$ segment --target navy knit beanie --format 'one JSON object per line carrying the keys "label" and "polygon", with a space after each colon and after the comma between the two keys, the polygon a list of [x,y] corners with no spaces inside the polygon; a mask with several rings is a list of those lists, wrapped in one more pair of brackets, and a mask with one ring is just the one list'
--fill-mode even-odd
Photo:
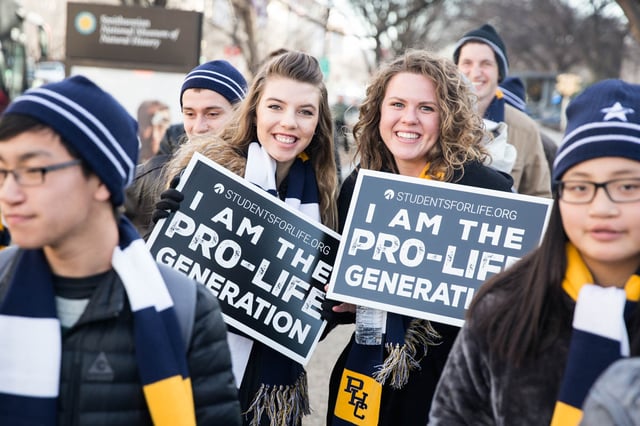
{"label": "navy knit beanie", "polygon": [[567,117],[567,126],[564,138],[559,148],[554,164],[552,177],[556,183],[568,169],[584,161],[601,157],[622,157],[634,160],[640,161],[640,85],[630,84],[618,79],[610,79],[596,83],[585,90],[570,103],[566,111]]}
{"label": "navy knit beanie", "polygon": [[500,89],[503,93],[505,101],[510,105],[518,109],[523,112],[526,112],[526,93],[524,85],[521,79],[517,77],[507,77],[500,84]]}
{"label": "navy knit beanie", "polygon": [[481,42],[489,45],[495,54],[499,71],[499,82],[503,81],[507,75],[509,70],[509,65],[507,55],[506,48],[501,38],[492,25],[484,24],[484,25],[465,34],[455,45],[453,57],[455,63],[458,64],[459,61],[460,51],[463,45],[471,41]]}
{"label": "navy knit beanie", "polygon": [[5,111],[3,115],[18,114],[29,116],[53,129],[67,143],[74,149],[81,158],[109,189],[113,206],[120,206],[124,201],[124,189],[132,181],[137,161],[139,145],[136,120],[110,95],[84,76],[73,76],[59,82],[48,84],[27,91],[13,101]]}
{"label": "navy knit beanie", "polygon": [[247,82],[240,72],[228,62],[224,60],[215,60],[199,65],[188,73],[183,83],[180,94],[180,104],[182,108],[182,99],[184,91],[191,88],[206,89],[216,92],[220,94],[233,105],[246,97],[247,89]]}

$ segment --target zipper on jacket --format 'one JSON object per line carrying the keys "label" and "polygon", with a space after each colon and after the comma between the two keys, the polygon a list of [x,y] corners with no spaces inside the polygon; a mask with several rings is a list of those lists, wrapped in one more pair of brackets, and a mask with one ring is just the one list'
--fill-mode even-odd
{"label": "zipper on jacket", "polygon": [[[61,424],[63,425],[74,426],[79,424],[78,413],[79,415],[79,405],[80,401],[78,399],[81,393],[79,387],[82,382],[82,361],[84,352],[80,350],[72,350],[73,354],[73,360],[68,382],[68,395],[66,395],[70,410],[68,410],[66,418],[62,420]],[[81,342],[83,334],[80,332],[79,337],[78,348],[82,348]],[[73,330],[77,325],[72,326]]]}

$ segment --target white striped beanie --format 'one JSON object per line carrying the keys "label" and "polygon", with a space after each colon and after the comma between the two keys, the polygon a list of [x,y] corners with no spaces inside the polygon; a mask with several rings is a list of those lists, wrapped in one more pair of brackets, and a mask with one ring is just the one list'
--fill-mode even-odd
{"label": "white striped beanie", "polygon": [[518,77],[507,77],[499,85],[500,89],[503,93],[504,99],[508,104],[521,111],[526,113],[527,108],[526,101],[526,92],[523,81]]}
{"label": "white striped beanie", "polygon": [[598,82],[587,88],[570,103],[566,110],[567,124],[565,135],[555,158],[552,177],[556,183],[568,169],[583,161],[601,157],[622,157],[634,160],[640,161],[640,85],[630,84],[618,79],[609,79]]}
{"label": "white striped beanie", "polygon": [[211,90],[220,94],[232,105],[243,100],[247,92],[247,82],[240,72],[232,65],[228,62],[224,60],[214,60],[200,65],[196,67],[188,73],[184,80],[180,94],[180,104],[182,108],[182,101],[183,93],[190,88]]}
{"label": "white striped beanie", "polygon": [[5,111],[3,115],[18,114],[29,116],[41,122],[58,133],[65,142],[75,150],[80,157],[110,190],[112,204],[118,206],[124,203],[124,189],[133,179],[138,156],[139,143],[137,133],[137,122],[118,101],[84,76],[76,75],[61,81],[29,90],[14,100]]}

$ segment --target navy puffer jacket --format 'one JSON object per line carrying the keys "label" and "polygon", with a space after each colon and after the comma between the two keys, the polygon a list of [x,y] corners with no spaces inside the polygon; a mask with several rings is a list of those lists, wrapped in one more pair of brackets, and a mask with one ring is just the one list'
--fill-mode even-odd
{"label": "navy puffer jacket", "polygon": [[[58,424],[67,426],[82,425],[100,426],[135,425],[152,425],[138,373],[132,324],[133,318],[123,285],[118,278],[100,284],[94,292],[89,303],[77,323],[63,334],[62,343],[63,352],[58,403]],[[240,406],[231,367],[231,360],[226,337],[226,328],[217,299],[202,285],[196,284],[197,289],[194,326],[187,354],[198,425],[241,425]],[[163,265],[159,265],[165,280],[169,277],[178,280],[187,280],[185,276]],[[0,302],[3,297],[10,280],[5,275],[0,281]]]}

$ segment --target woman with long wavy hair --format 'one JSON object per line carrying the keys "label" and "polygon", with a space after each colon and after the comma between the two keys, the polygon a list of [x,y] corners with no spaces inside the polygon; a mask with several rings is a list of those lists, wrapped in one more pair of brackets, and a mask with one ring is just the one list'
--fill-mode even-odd
{"label": "woman with long wavy hair", "polygon": [[[326,89],[318,62],[313,56],[300,52],[290,51],[275,56],[265,63],[254,79],[243,103],[219,135],[193,139],[181,147],[167,167],[166,176],[176,177],[186,166],[194,152],[199,152],[287,203],[300,212],[334,230],[337,226],[336,196],[337,178],[334,154],[332,122]],[[235,371],[244,372],[236,375],[241,405],[245,415],[245,424],[256,425],[271,424],[299,426],[304,415],[309,413],[309,404],[306,373],[303,366],[258,341],[230,327],[229,338]],[[163,198],[176,196],[174,189],[163,192]],[[167,207],[160,201],[157,206],[160,210]]]}
{"label": "woman with long wavy hair", "polygon": [[[344,225],[359,169],[369,169],[407,176],[506,191],[511,191],[512,178],[482,164],[488,157],[481,145],[486,136],[481,117],[474,110],[475,96],[453,62],[422,50],[411,50],[381,68],[368,86],[354,133],[360,164],[342,185],[338,202],[340,229]],[[459,327],[388,313],[384,340],[374,360],[377,366],[374,376],[382,386],[380,400],[376,403],[371,394],[366,395],[367,419],[376,418],[379,425],[426,425],[431,397]],[[364,365],[365,359],[374,349],[364,348],[352,338],[336,363],[331,376],[327,424],[341,425],[354,420],[349,417],[354,411],[341,382],[350,380],[354,370]],[[354,321],[354,305],[327,302],[322,310],[332,325]]]}

